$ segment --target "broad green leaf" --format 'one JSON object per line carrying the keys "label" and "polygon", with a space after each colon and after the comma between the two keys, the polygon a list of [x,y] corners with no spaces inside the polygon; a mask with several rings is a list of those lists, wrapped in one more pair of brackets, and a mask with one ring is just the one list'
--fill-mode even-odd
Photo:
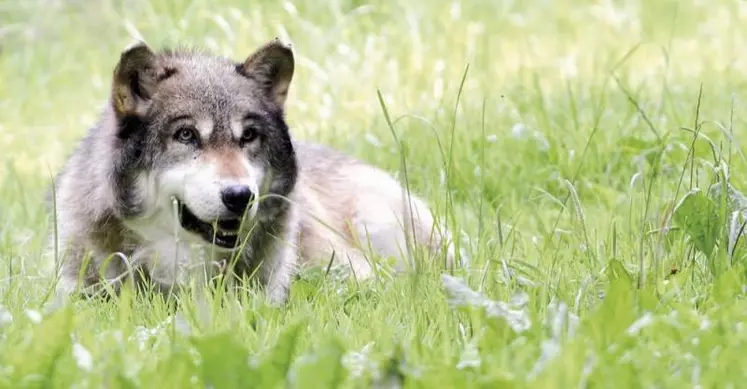
{"label": "broad green leaf", "polygon": [[204,383],[216,389],[221,389],[249,387],[254,379],[249,364],[249,354],[247,349],[229,333],[221,333],[215,335],[197,338],[192,341],[200,355]]}
{"label": "broad green leaf", "polygon": [[606,289],[602,302],[596,310],[585,318],[582,325],[588,332],[590,338],[594,340],[599,347],[607,347],[619,337],[635,319],[637,314],[634,301],[635,295],[634,287],[631,282],[623,277],[611,279]]}
{"label": "broad green leaf", "polygon": [[[150,368],[138,378],[139,383],[147,383],[147,387],[164,388],[172,387],[179,388],[196,388],[205,387],[208,382],[213,383],[205,378],[201,380],[206,384],[200,385],[200,370],[195,360],[194,349],[187,348],[185,344],[180,342],[170,346],[169,352],[159,359],[157,364]],[[116,384],[121,388],[127,388],[132,382],[121,376]],[[212,387],[217,388],[224,388],[228,386],[219,384]],[[215,363],[215,359],[208,362]],[[112,385],[115,389],[117,386]],[[203,358],[201,354],[199,358]]]}
{"label": "broad green leaf", "polygon": [[341,360],[345,350],[337,339],[331,339],[322,347],[314,351],[312,355],[306,357],[298,366],[293,377],[293,387],[301,388],[308,387],[328,388],[332,389],[340,386],[346,378],[346,372]]}
{"label": "broad green leaf", "polygon": [[259,379],[255,387],[260,388],[278,388],[284,386],[291,364],[294,350],[305,321],[301,321],[294,324],[289,325],[287,329],[279,335],[278,341],[270,351],[262,357],[259,365],[256,370],[260,372]]}
{"label": "broad green leaf", "polygon": [[139,386],[130,378],[126,376],[119,371],[115,376],[112,383],[110,383],[112,388],[123,389],[134,389]]}
{"label": "broad green leaf", "polygon": [[631,275],[627,271],[619,260],[615,259],[611,259],[608,264],[606,272],[608,279],[613,280],[621,280],[626,283],[632,287],[634,285],[635,281]]}
{"label": "broad green leaf", "polygon": [[[71,348],[72,344],[70,335],[73,321],[72,309],[68,307],[57,311],[45,318],[35,327],[29,345],[20,345],[12,351],[14,355],[10,358],[12,365],[16,366],[15,382],[26,380],[26,385],[22,387],[35,388],[51,387],[55,381],[55,372],[59,361]],[[31,384],[27,379],[30,377],[36,377]]]}
{"label": "broad green leaf", "polygon": [[737,267],[728,270],[718,275],[714,281],[712,286],[711,297],[715,302],[722,301],[727,301],[738,297],[743,291],[745,280],[743,271]]}
{"label": "broad green leaf", "polygon": [[698,250],[710,257],[718,241],[720,226],[716,204],[699,189],[695,189],[686,194],[685,196],[676,207],[674,211],[673,219],[683,230],[688,236]]}

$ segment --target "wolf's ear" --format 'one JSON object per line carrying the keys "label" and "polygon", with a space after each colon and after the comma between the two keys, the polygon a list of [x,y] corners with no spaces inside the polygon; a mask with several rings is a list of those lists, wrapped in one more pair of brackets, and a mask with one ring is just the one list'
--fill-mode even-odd
{"label": "wolf's ear", "polygon": [[112,101],[114,110],[119,118],[127,116],[143,116],[147,110],[156,84],[156,62],[154,52],[144,42],[136,42],[123,50],[114,71],[112,87]]}
{"label": "wolf's ear", "polygon": [[294,71],[294,57],[290,46],[281,42],[277,37],[258,49],[245,60],[239,67],[239,71],[246,76],[253,79],[258,82],[273,100],[282,107],[285,102]]}

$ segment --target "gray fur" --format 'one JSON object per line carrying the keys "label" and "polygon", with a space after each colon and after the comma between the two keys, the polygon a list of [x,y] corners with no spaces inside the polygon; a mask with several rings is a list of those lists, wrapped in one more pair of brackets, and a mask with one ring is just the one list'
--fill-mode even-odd
{"label": "gray fur", "polygon": [[[383,255],[397,255],[393,242],[403,240],[394,220],[410,207],[403,207],[402,188],[386,173],[327,147],[292,140],[284,120],[285,100],[293,74],[294,60],[290,48],[275,40],[263,46],[241,63],[195,51],[164,51],[155,53],[142,43],[124,50],[114,71],[111,98],[97,122],[70,157],[56,181],[58,242],[63,257],[60,290],[65,293],[122,278],[132,267],[165,290],[178,285],[180,278],[169,266],[184,267],[193,262],[228,259],[237,251],[213,250],[213,245],[175,226],[180,244],[171,236],[169,196],[174,196],[202,222],[227,218],[229,213],[218,199],[220,186],[245,182],[260,193],[256,215],[242,217],[244,228],[237,232],[246,242],[232,271],[240,276],[255,273],[272,302],[286,302],[290,281],[299,264],[325,262],[332,254],[351,265],[361,279],[371,275],[364,248],[355,243],[363,230],[372,231],[374,250]],[[445,243],[447,233],[434,228],[432,217],[424,202],[412,196],[417,215],[404,215],[416,227],[408,232],[422,242],[432,236],[437,238],[428,245],[434,252]],[[92,263],[84,269],[85,258],[90,255]],[[115,252],[123,255],[105,263]],[[219,255],[215,258],[204,258],[207,252]]]}

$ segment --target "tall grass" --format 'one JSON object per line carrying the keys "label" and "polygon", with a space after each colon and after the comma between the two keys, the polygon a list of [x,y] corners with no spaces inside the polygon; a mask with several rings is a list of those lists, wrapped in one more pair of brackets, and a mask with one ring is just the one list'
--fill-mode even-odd
{"label": "tall grass", "polygon": [[[747,189],[746,161],[740,142],[744,135],[747,6],[740,2],[539,0],[531,2],[451,1],[310,1],[256,2],[188,0],[130,1],[29,0],[0,2],[0,242],[0,385],[4,387],[273,387],[479,387],[739,387],[745,378],[741,353],[747,339],[742,238],[739,191]],[[334,146],[387,170],[428,201],[457,237],[463,265],[446,275],[427,262],[412,273],[359,284],[324,268],[305,271],[293,286],[289,306],[275,309],[253,290],[207,296],[207,310],[189,299],[174,312],[163,300],[127,292],[113,302],[81,301],[53,313],[41,307],[52,287],[51,264],[43,254],[52,218],[43,200],[51,178],[92,123],[108,96],[112,69],[122,48],[137,37],[156,47],[189,45],[240,60],[275,35],[292,42],[298,63],[288,101],[288,121],[295,136]]]}

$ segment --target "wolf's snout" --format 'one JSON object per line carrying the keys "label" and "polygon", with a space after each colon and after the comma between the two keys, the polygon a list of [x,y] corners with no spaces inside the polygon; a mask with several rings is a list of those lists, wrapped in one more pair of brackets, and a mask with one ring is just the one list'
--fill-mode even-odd
{"label": "wolf's snout", "polygon": [[250,188],[250,187],[242,185],[232,185],[224,188],[221,193],[222,200],[227,209],[232,212],[239,215],[243,215],[247,207],[254,197],[254,194]]}

